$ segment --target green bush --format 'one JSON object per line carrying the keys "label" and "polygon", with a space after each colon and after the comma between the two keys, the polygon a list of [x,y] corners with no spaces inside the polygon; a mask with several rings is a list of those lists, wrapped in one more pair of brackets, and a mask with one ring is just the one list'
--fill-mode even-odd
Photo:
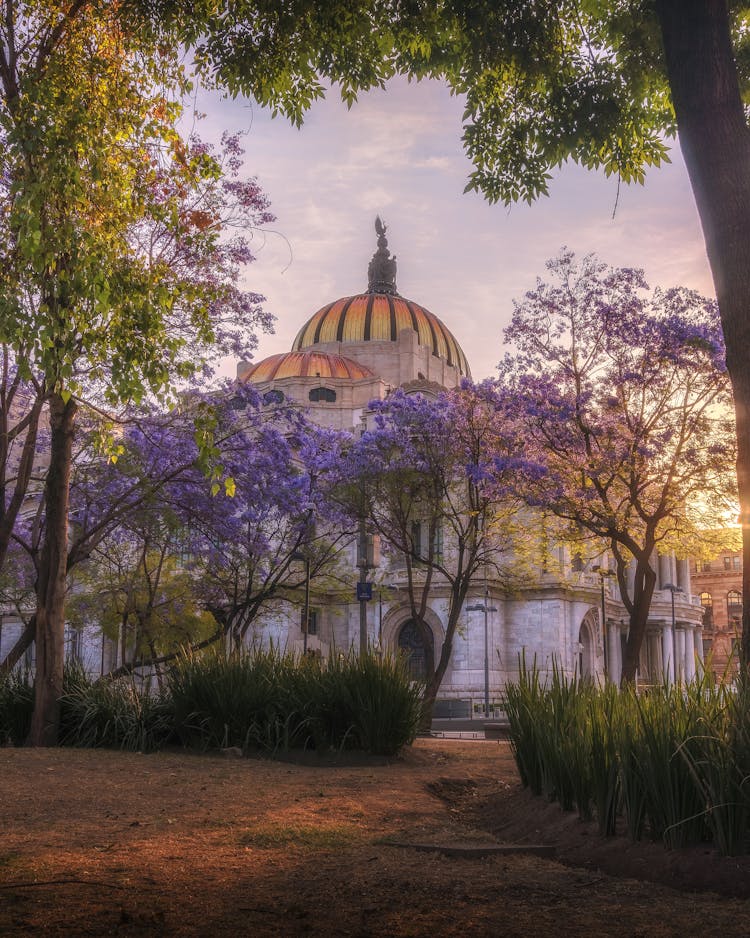
{"label": "green bush", "polygon": [[332,749],[355,749],[378,755],[394,755],[404,746],[413,742],[418,729],[422,710],[420,689],[410,680],[403,660],[389,655],[380,657],[370,651],[363,656],[352,653],[345,657],[332,656],[320,671],[317,693],[311,700],[311,718],[315,733],[323,745]]}
{"label": "green bush", "polygon": [[[66,667],[61,705],[60,744],[87,748],[104,747],[153,752],[173,740],[201,750],[230,747],[271,752],[307,747],[322,751],[355,749],[381,755],[393,755],[415,738],[421,713],[421,692],[410,680],[402,660],[387,656],[334,655],[328,660],[297,658],[274,649],[226,655],[218,651],[180,657],[169,673],[166,691],[155,694],[137,688],[132,680],[94,681],[78,666]],[[0,741],[22,746],[29,730],[33,705],[33,688],[29,674],[14,672],[0,680]]]}
{"label": "green bush", "polygon": [[174,706],[176,731],[184,745],[202,749],[228,747],[259,748],[267,750],[284,749],[302,743],[301,727],[305,720],[305,703],[298,688],[300,683],[297,666],[293,656],[272,648],[268,651],[238,652],[227,656],[220,650],[182,656],[170,670],[168,684]]}
{"label": "green bush", "polygon": [[114,748],[132,751],[149,752],[162,748],[173,736],[174,716],[171,698],[161,693],[155,694],[137,688],[132,680],[125,679],[109,682],[91,680],[80,666],[66,668],[61,710],[60,744],[84,748]]}
{"label": "green bush", "polygon": [[30,730],[34,699],[33,680],[28,670],[15,670],[0,677],[0,745],[22,746]]}
{"label": "green bush", "polygon": [[737,690],[714,684],[703,674],[687,685],[655,687],[639,697],[632,689],[599,688],[575,678],[569,679],[554,667],[550,681],[542,682],[535,666],[528,670],[522,658],[518,681],[507,689],[507,706],[512,746],[522,783],[537,794],[544,793],[567,811],[576,806],[582,818],[588,816],[592,806],[603,835],[615,834],[618,816],[624,816],[625,826],[633,840],[648,836],[672,848],[712,840],[722,854],[735,854],[748,850],[750,829],[750,688],[742,686]]}
{"label": "green bush", "polygon": [[177,733],[185,745],[206,749],[231,746],[269,751],[306,747],[322,750],[358,749],[379,754],[391,755],[415,738],[421,708],[419,691],[412,685],[401,661],[385,656],[382,660],[373,654],[344,656],[332,655],[327,661],[311,658],[299,659],[273,648],[224,656],[220,652],[182,657],[170,671],[169,686],[174,704]]}

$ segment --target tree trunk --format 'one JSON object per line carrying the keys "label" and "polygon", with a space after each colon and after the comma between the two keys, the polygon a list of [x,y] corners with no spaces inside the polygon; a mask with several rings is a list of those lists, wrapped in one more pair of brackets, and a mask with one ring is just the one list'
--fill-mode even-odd
{"label": "tree trunk", "polygon": [[[633,604],[629,624],[628,637],[624,653],[621,680],[621,686],[625,687],[629,684],[634,684],[640,656],[640,652],[645,634],[656,582],[656,574],[649,564],[637,564],[635,576],[636,580],[634,588]],[[605,643],[607,638],[605,633],[604,639]]]}
{"label": "tree trunk", "polygon": [[[37,442],[39,421],[44,399],[39,395],[35,400],[28,417],[28,424],[20,458],[16,470],[16,477],[11,496],[0,518],[0,569],[4,568],[12,534],[27,495],[37,452]],[[10,474],[6,451],[6,459],[4,463],[6,474]]]}
{"label": "tree trunk", "polygon": [[27,746],[55,746],[58,741],[60,713],[60,699],[63,688],[65,602],[67,551],[68,505],[75,415],[77,406],[72,398],[66,403],[59,394],[53,394],[49,400],[50,438],[50,460],[45,485],[45,529],[37,585],[36,630],[36,662],[34,710]]}
{"label": "tree trunk", "polygon": [[17,664],[30,646],[34,643],[36,624],[36,618],[33,614],[18,639],[0,664],[0,676],[9,673]]}
{"label": "tree trunk", "polygon": [[668,76],[677,120],[680,142],[700,217],[720,309],[727,354],[727,364],[734,391],[738,443],[737,468],[744,555],[742,661],[746,668],[750,662],[750,356],[750,190],[750,136],[743,107],[732,45],[726,0],[657,0],[657,13],[662,33]]}
{"label": "tree trunk", "polygon": [[[423,702],[423,708],[420,732],[430,732],[435,701],[452,656],[453,641],[460,613],[469,586],[458,588],[454,585],[453,590],[459,593],[457,599],[454,592],[451,604],[439,661],[432,674],[428,673]],[[432,652],[434,662],[434,644]]]}

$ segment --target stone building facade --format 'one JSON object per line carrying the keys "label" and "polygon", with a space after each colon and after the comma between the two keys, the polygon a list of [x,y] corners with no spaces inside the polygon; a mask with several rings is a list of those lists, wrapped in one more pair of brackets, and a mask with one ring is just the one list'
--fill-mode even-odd
{"label": "stone building facade", "polygon": [[694,561],[692,576],[693,591],[698,595],[703,613],[702,633],[705,658],[710,660],[713,671],[719,679],[736,672],[738,644],[741,638],[742,604],[742,577],[743,555],[741,550],[727,550],[707,560]]}
{"label": "stone building facade", "polygon": [[[238,380],[254,382],[264,395],[280,392],[303,406],[314,420],[325,426],[351,430],[367,419],[367,401],[384,398],[394,388],[426,394],[457,386],[463,377],[471,377],[468,361],[454,335],[436,315],[397,293],[395,260],[389,253],[384,226],[377,220],[378,247],[370,265],[367,291],[326,303],[302,325],[289,353],[273,356],[253,365],[239,363]],[[449,669],[441,687],[442,706],[456,712],[478,712],[487,692],[491,702],[501,700],[504,684],[517,676],[520,657],[546,671],[555,663],[566,672],[619,681],[628,620],[605,556],[582,570],[561,547],[553,564],[540,565],[521,591],[510,595],[494,579],[479,580],[465,603]],[[658,558],[658,580],[641,661],[640,680],[648,682],[691,677],[702,654],[702,611],[698,597],[692,595],[689,563],[667,556]],[[415,663],[422,654],[405,599],[403,572],[384,563],[374,573],[374,600],[368,604],[368,637],[374,646],[407,652]],[[315,612],[315,634],[308,637],[310,646],[323,652],[357,646],[359,638],[359,603],[318,596]],[[301,647],[300,612],[289,609],[260,622],[254,640],[273,639],[288,647]],[[427,618],[438,654],[447,618],[447,591],[437,582],[432,592]]]}

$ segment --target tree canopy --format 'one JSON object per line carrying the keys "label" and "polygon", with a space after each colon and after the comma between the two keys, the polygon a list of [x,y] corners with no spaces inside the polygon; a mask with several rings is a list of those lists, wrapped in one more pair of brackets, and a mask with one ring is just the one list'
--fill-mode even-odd
{"label": "tree canopy", "polygon": [[750,274],[746,251],[750,238],[750,133],[746,103],[750,94],[750,7],[739,0],[486,0],[427,2],[423,0],[359,0],[321,5],[309,0],[292,0],[282,6],[249,1],[233,4],[231,15],[214,19],[211,6],[186,4],[183,0],[130,1],[136,20],[152,29],[176,29],[195,50],[200,73],[235,94],[246,93],[299,123],[308,105],[323,93],[326,80],[338,85],[345,102],[353,103],[358,91],[382,86],[393,74],[444,79],[453,91],[466,97],[463,142],[474,167],[467,185],[492,201],[532,200],[545,193],[551,173],[567,159],[614,175],[625,182],[642,181],[646,171],[667,159],[667,139],[678,133],[700,217],[718,300],[735,403],[738,442],[737,471],[746,569],[743,588],[743,658],[750,663],[750,320]]}
{"label": "tree canopy", "polygon": [[502,362],[499,404],[516,434],[517,447],[536,468],[518,476],[518,487],[528,503],[561,519],[576,534],[598,539],[613,554],[620,592],[630,620],[622,680],[633,682],[656,581],[656,554],[675,552],[683,557],[700,552],[700,544],[717,517],[726,516],[736,502],[732,471],[736,455],[731,395],[716,304],[682,288],[649,294],[641,271],[609,268],[591,255],[578,262],[567,250],[548,265],[550,282],[539,282],[517,305],[505,336],[515,350]]}
{"label": "tree canopy", "polygon": [[[428,726],[433,705],[451,659],[455,634],[468,592],[480,575],[509,586],[519,571],[518,555],[514,555],[518,503],[507,480],[519,468],[517,459],[503,461],[505,442],[503,416],[490,393],[467,382],[463,387],[431,396],[394,391],[386,400],[371,402],[375,423],[337,456],[329,475],[333,495],[351,516],[379,535],[392,567],[404,573],[405,597],[426,652],[425,720]],[[435,636],[428,622],[428,605],[440,593],[447,598],[447,615],[437,655]]]}
{"label": "tree canopy", "polygon": [[[236,137],[225,141],[226,167],[196,140],[184,141],[177,130],[181,96],[190,90],[175,43],[164,43],[132,28],[120,8],[106,3],[9,2],[5,5],[0,33],[0,338],[10,361],[49,415],[49,441],[44,489],[45,523],[36,574],[36,700],[30,740],[36,743],[56,741],[61,687],[69,489],[76,415],[82,397],[113,408],[152,396],[168,397],[177,380],[199,372],[216,354],[252,349],[254,327],[265,322],[257,296],[243,292],[237,282],[240,270],[252,259],[245,240],[227,238],[222,227],[262,224],[271,217],[258,186],[235,179],[240,149]],[[0,553],[11,527],[0,525]],[[32,423],[27,439],[34,443]]]}

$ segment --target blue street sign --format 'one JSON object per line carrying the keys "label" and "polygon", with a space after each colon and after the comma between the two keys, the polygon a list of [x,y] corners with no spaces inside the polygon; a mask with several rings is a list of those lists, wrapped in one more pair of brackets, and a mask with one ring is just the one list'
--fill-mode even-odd
{"label": "blue street sign", "polygon": [[373,584],[370,582],[357,582],[356,596],[358,601],[368,601],[373,599]]}

